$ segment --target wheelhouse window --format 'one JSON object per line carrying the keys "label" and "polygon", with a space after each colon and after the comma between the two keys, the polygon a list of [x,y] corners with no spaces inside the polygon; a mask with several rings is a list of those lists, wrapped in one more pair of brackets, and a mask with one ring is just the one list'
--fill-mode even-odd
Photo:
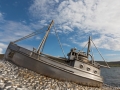
{"label": "wheelhouse window", "polygon": [[72,55],[74,55],[74,52],[72,52]]}

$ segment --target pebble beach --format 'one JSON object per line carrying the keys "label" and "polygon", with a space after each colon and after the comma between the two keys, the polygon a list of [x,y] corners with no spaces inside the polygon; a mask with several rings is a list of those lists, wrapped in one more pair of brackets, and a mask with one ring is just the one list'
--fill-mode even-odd
{"label": "pebble beach", "polygon": [[19,67],[13,64],[12,63],[5,60],[0,60],[0,90],[120,90],[120,88],[116,87],[109,86],[107,85],[103,85],[103,86],[99,88],[97,87],[92,87],[84,86],[74,83],[75,82],[62,81],[48,77],[42,75],[34,72],[25,68]]}

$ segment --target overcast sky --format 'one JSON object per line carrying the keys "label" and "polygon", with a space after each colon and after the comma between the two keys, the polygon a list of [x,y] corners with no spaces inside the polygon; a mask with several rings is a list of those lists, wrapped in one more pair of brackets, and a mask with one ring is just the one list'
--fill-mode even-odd
{"label": "overcast sky", "polygon": [[[54,25],[57,31],[64,49],[65,52],[67,56],[67,54],[71,48],[75,47],[80,50],[81,50],[83,46],[87,43],[88,37],[91,36],[94,42],[107,61],[119,61],[120,59],[120,9],[119,11],[120,5],[120,1],[118,0],[9,0],[11,1],[5,0],[0,0],[0,53],[5,53],[5,51],[10,41],[14,41],[26,35],[47,25],[52,21],[50,20],[54,20]],[[44,49],[44,53],[46,53],[57,56],[63,56],[62,52],[59,45],[55,35],[54,32],[54,28],[52,28]],[[25,47],[29,49],[32,49],[33,47],[38,48],[40,42],[43,37],[44,33],[43,35],[38,35],[34,37],[17,43],[17,44]],[[102,60],[97,52],[93,46],[92,49],[93,47],[94,56],[96,60]]]}

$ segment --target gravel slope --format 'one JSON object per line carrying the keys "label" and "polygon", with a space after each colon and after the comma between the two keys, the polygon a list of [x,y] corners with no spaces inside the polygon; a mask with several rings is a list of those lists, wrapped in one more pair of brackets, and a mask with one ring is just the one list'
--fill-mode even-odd
{"label": "gravel slope", "polygon": [[73,82],[62,81],[58,81],[60,80],[50,78],[36,73],[27,69],[20,67],[17,66],[5,60],[0,60],[0,90],[120,90],[119,88],[115,87],[109,87],[104,85],[103,87],[99,88],[85,86],[79,85]]}

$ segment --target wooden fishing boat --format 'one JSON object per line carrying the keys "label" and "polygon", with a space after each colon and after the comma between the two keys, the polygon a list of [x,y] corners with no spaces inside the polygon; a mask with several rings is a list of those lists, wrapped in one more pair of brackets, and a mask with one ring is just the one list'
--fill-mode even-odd
{"label": "wooden fishing boat", "polygon": [[[88,48],[87,53],[81,51],[77,51],[76,48],[72,48],[68,54],[68,58],[57,57],[42,53],[41,50],[42,50],[47,38],[50,31],[50,29],[53,23],[53,21],[52,21],[48,28],[44,37],[37,51],[34,50],[32,51],[17,45],[15,42],[10,42],[10,44],[9,44],[5,54],[4,57],[7,60],[12,62],[17,65],[31,70],[46,76],[62,80],[65,80],[75,82],[79,84],[91,86],[99,87],[103,84],[103,80],[101,76],[100,75],[100,64],[96,63],[93,59],[91,55],[89,54],[90,48],[91,39],[89,38],[88,44]],[[92,60],[88,60],[88,56],[91,56]],[[19,41],[18,39],[17,41]]]}

